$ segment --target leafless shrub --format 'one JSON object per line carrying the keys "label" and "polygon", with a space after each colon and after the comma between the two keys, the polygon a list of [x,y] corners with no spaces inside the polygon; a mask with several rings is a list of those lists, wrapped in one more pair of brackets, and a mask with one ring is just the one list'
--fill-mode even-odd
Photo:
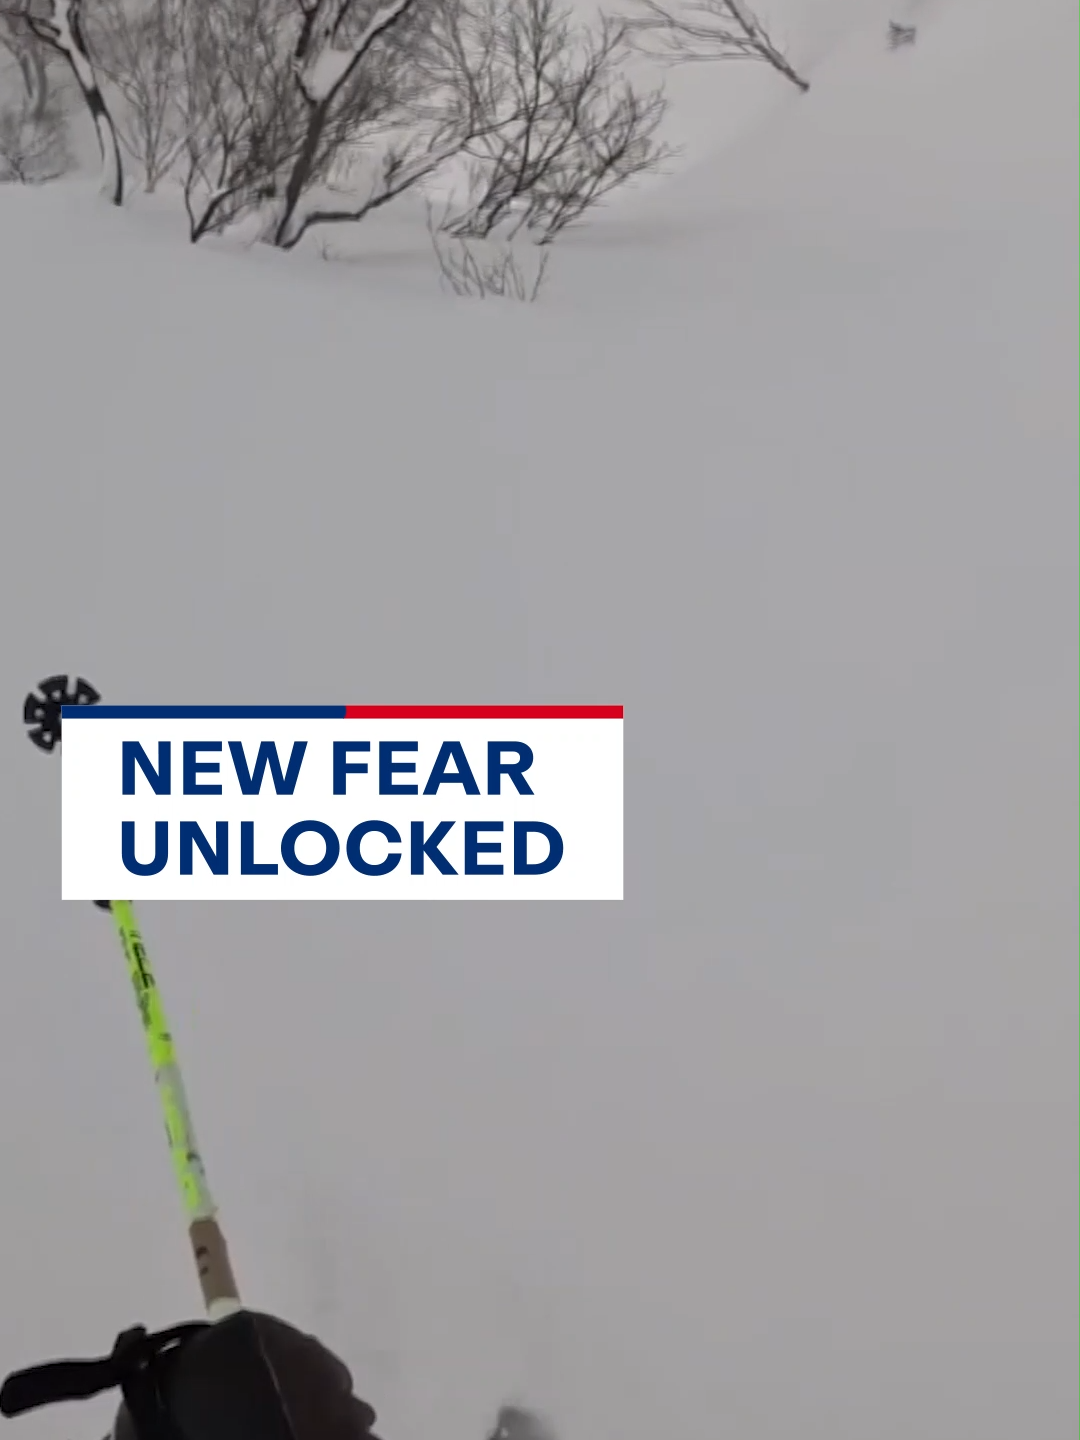
{"label": "leafless shrub", "polygon": [[328,186],[321,201],[303,214],[282,244],[282,248],[292,249],[313,227],[339,223],[356,223],[390,203],[434,174],[449,160],[461,153],[464,137],[452,127],[446,127],[448,133],[411,133],[402,125],[398,133],[389,135],[374,161],[361,167],[366,173],[366,181],[356,187],[361,193],[334,199]]}
{"label": "leafless shrub", "polygon": [[687,0],[677,9],[670,9],[659,0],[639,0],[639,12],[630,19],[629,24],[644,52],[675,63],[742,59],[767,63],[803,92],[809,90],[809,82],[799,75],[770,35],[767,26],[752,10],[747,0]]}
{"label": "leafless shrub", "polygon": [[466,199],[448,230],[456,235],[486,238],[498,232],[528,232],[546,245],[615,189],[638,175],[657,168],[670,152],[656,138],[667,107],[661,90],[639,91],[620,73],[629,53],[627,24],[602,16],[594,30],[575,24],[571,10],[561,9],[557,0],[478,0],[474,6],[458,11],[452,37],[460,84],[466,86],[481,122],[463,150],[469,161]]}
{"label": "leafless shrub", "polygon": [[183,188],[192,241],[222,230],[275,195],[282,170],[296,153],[299,142],[299,122],[283,26],[294,17],[291,0],[223,0],[213,5],[191,5],[185,20],[183,53]]}
{"label": "leafless shrub", "polygon": [[151,193],[176,164],[184,148],[185,130],[183,75],[184,28],[187,0],[96,0],[86,19],[87,44],[99,72],[121,98],[114,115],[118,136],[125,149],[142,168],[145,191]]}
{"label": "leafless shrub", "polygon": [[12,61],[15,96],[0,105],[0,182],[38,183],[55,178],[67,169],[69,162],[64,114],[50,82],[48,62],[50,52],[22,16],[0,18],[0,52]]}
{"label": "leafless shrub", "polygon": [[18,102],[0,107],[0,182],[14,182],[26,184],[42,183],[64,174],[70,163],[64,117],[58,106],[50,102],[40,109],[29,97],[22,97]]}
{"label": "leafless shrub", "polygon": [[[295,245],[311,225],[353,217],[336,207],[302,214],[303,200],[328,177],[334,157],[346,145],[369,140],[374,131],[385,131],[404,119],[402,107],[408,91],[409,71],[405,48],[395,42],[423,28],[425,6],[419,0],[309,0],[294,52],[293,71],[302,117],[302,139],[285,179],[278,209],[267,238],[286,249]],[[397,151],[391,166],[402,189],[406,171],[417,156]]]}
{"label": "leafless shrub", "polygon": [[[459,238],[483,238],[523,229],[544,245],[619,186],[658,165],[668,152],[656,138],[667,105],[660,90],[641,92],[623,78],[622,66],[632,53],[628,23],[604,18],[593,29],[577,26],[561,0],[212,0],[96,0],[84,41],[79,0],[9,0],[42,7],[53,18],[41,33],[69,57],[97,120],[104,153],[109,135],[120,175],[119,142],[142,166],[148,191],[176,167],[180,173],[192,241],[243,223],[269,244],[292,249],[313,227],[360,220],[458,159],[464,167],[467,193],[452,227]],[[116,93],[115,126],[96,83],[99,72]]]}
{"label": "leafless shrub", "polygon": [[0,51],[10,57],[19,72],[22,93],[31,116],[42,118],[50,97],[50,88],[48,70],[49,49],[35,34],[26,17],[20,14],[0,14]]}
{"label": "leafless shrub", "polygon": [[582,30],[553,0],[219,0],[211,12],[200,10],[189,37],[187,184],[192,239],[226,228],[247,213],[260,211],[263,239],[291,249],[314,227],[361,220],[461,156],[467,160],[469,194],[454,225],[459,236],[489,237],[508,222],[549,242],[616,187],[658,164],[666,153],[655,138],[666,107],[661,92],[640,93],[619,76],[630,49],[626,24],[604,19],[595,31]]}
{"label": "leafless shrub", "polygon": [[493,296],[529,303],[535,302],[545,280],[551,251],[534,246],[529,247],[537,257],[529,275],[522,264],[512,242],[507,240],[473,239],[448,234],[442,226],[435,223],[429,207],[428,229],[442,280],[457,295],[478,298]]}
{"label": "leafless shrub", "polygon": [[288,193],[272,239],[284,248],[294,247],[313,227],[359,221],[426,181],[466,151],[467,146],[513,118],[490,104],[483,77],[484,57],[463,42],[467,26],[462,20],[468,0],[413,0],[394,26],[383,33],[378,52],[358,68],[355,96],[341,111],[335,133],[327,133],[326,161],[309,175],[304,206],[292,206]]}
{"label": "leafless shrub", "polygon": [[[334,193],[333,180],[344,152],[370,143],[374,135],[404,126],[408,76],[407,51],[391,42],[391,32],[406,31],[421,10],[421,0],[220,0],[212,7],[200,7],[192,21],[186,47],[188,127],[185,189],[193,239],[225,228],[244,215],[259,211],[265,241],[290,249],[313,224],[354,217],[355,206],[317,205],[309,215],[307,200]],[[433,145],[411,138],[385,159],[382,204],[434,161]]]}
{"label": "leafless shrub", "polygon": [[890,49],[896,49],[909,44],[914,44],[916,39],[916,26],[906,25],[890,21],[888,27],[888,45]]}

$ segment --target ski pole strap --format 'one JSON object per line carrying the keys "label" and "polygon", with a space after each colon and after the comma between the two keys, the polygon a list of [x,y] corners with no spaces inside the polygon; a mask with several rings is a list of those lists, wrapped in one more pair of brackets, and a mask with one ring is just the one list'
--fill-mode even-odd
{"label": "ski pole strap", "polygon": [[140,1016],[162,1110],[173,1167],[186,1217],[207,1313],[213,1320],[241,1308],[237,1287],[194,1130],[175,1047],[153,971],[131,901],[113,901],[108,904],[121,941]]}
{"label": "ski pole strap", "polygon": [[11,1373],[0,1388],[0,1414],[11,1417],[51,1404],[91,1398],[111,1388],[125,1388],[138,1375],[154,1368],[163,1355],[180,1346],[207,1328],[207,1322],[192,1322],[150,1335],[141,1325],[125,1332],[118,1338],[111,1355],[87,1360],[64,1360],[44,1363]]}
{"label": "ski pole strap", "polygon": [[73,1360],[50,1362],[15,1372],[8,1376],[0,1389],[0,1415],[12,1417],[54,1402],[89,1398],[114,1385],[111,1362],[108,1358],[93,1360]]}

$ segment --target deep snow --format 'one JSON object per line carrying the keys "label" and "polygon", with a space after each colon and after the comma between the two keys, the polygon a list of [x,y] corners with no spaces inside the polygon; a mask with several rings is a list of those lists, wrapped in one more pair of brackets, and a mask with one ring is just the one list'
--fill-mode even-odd
{"label": "deep snow", "polygon": [[[924,6],[915,48],[886,53],[883,8],[817,1],[812,93],[756,88],[722,139],[727,68],[684,78],[699,139],[685,166],[557,249],[550,288],[534,308],[446,298],[406,217],[363,228],[350,262],[186,243],[173,219],[145,208],[112,213],[84,182],[0,193],[5,704],[0,1058],[5,1225],[0,1228],[0,1356],[7,1365],[108,1344],[122,1324],[179,1319],[197,1300],[131,1001],[108,923],[88,907],[59,904],[59,765],[28,747],[16,717],[25,689],[60,668],[87,675],[114,702],[623,702],[627,708],[627,899],[622,905],[146,906],[142,915],[179,1042],[208,1166],[248,1298],[317,1327],[348,1355],[391,1440],[474,1440],[507,1392],[551,1409],[564,1440],[1010,1440],[1075,1434],[1076,472],[1075,5],[946,0]],[[8,1428],[27,1439],[94,1435],[106,1412],[34,1416]]]}

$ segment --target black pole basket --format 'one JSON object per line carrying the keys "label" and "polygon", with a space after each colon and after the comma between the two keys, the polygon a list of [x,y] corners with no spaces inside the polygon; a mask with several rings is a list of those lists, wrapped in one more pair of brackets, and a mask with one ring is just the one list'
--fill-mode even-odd
{"label": "black pole basket", "polygon": [[28,694],[24,703],[24,719],[31,741],[42,750],[50,752],[59,744],[61,737],[61,710],[64,705],[91,705],[100,702],[101,695],[89,682],[80,677],[73,679],[65,675],[51,676],[40,683],[37,690]]}

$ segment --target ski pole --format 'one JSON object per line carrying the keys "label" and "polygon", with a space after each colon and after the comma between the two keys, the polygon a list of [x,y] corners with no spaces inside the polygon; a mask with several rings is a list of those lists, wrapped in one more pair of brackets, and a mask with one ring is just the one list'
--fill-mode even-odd
{"label": "ski pole", "polygon": [[[98,907],[111,912],[118,931],[138,1005],[163,1114],[174,1171],[188,1221],[189,1234],[208,1318],[215,1320],[243,1308],[194,1131],[175,1048],[160,995],[131,901],[96,901]],[[63,708],[97,704],[101,697],[97,689],[82,677],[52,675],[26,696],[23,715],[31,741],[41,749],[52,753],[61,741]]]}
{"label": "ski pole", "polygon": [[142,1024],[161,1106],[174,1170],[188,1222],[189,1234],[208,1318],[214,1321],[243,1308],[193,1127],[176,1052],[159,991],[133,908],[130,901],[95,902],[111,912],[122,944]]}

